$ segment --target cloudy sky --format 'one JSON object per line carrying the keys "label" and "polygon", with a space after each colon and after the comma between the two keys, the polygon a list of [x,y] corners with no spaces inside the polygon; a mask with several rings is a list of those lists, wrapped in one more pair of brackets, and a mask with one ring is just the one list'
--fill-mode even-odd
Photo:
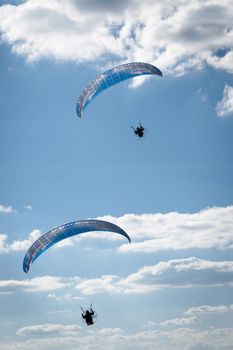
{"label": "cloudy sky", "polygon": [[[147,0],[143,1],[133,0],[48,0],[4,1],[0,0],[0,156],[1,161],[0,182],[0,350],[106,349],[213,350],[233,350],[233,263],[232,259],[233,237],[233,0]],[[23,257],[30,244],[42,234],[61,224],[89,217],[107,220],[121,226],[131,236],[132,244],[114,234],[90,233],[67,241],[51,248],[36,261],[27,275],[22,270]],[[103,71],[119,64],[140,61],[152,63],[163,72],[163,77],[138,78],[118,85],[101,94],[86,109],[81,120],[76,116],[75,107],[77,98],[87,83]],[[93,327],[86,327],[80,317],[80,306],[87,308],[91,302],[98,313],[98,320]],[[146,128],[145,139],[138,141],[133,134],[131,126],[137,126],[140,121]]]}

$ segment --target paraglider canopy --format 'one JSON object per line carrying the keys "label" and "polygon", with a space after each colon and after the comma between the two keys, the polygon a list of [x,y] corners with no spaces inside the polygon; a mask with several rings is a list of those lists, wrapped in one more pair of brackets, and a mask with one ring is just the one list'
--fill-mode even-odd
{"label": "paraglider canopy", "polygon": [[132,241],[126,232],[118,226],[112,223],[106,221],[98,220],[81,220],[62,225],[49,231],[43,235],[33,243],[26,253],[24,258],[23,265],[23,270],[26,274],[28,272],[32,263],[45,251],[50,247],[58,242],[67,238],[87,232],[94,231],[104,231],[113,232],[121,235],[127,238],[130,243]]}
{"label": "paraglider canopy", "polygon": [[156,67],[148,63],[140,62],[131,62],[133,63],[128,63],[117,66],[105,72],[98,76],[93,80],[84,88],[79,97],[77,101],[76,108],[77,116],[81,117],[84,110],[91,101],[99,94],[110,87],[128,79],[144,75],[157,75],[162,76],[162,72]]}

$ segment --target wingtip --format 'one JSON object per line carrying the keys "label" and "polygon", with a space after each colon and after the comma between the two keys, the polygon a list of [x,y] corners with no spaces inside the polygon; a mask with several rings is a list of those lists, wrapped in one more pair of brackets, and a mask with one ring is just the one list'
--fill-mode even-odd
{"label": "wingtip", "polygon": [[158,75],[162,77],[163,77],[163,74],[161,70],[159,68],[158,71]]}
{"label": "wingtip", "polygon": [[27,267],[23,266],[23,271],[26,273],[28,273],[29,269]]}

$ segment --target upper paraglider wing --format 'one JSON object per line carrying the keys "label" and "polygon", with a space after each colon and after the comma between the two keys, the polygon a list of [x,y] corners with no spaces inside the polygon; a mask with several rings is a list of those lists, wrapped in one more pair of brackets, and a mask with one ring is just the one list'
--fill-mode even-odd
{"label": "upper paraglider wing", "polygon": [[125,80],[138,76],[145,75],[157,75],[162,76],[162,72],[157,68],[151,64],[140,62],[134,62],[120,65],[105,72],[98,76],[87,85],[82,92],[78,99],[76,107],[77,116],[81,117],[84,110],[91,101],[100,93],[106,89]]}
{"label": "upper paraglider wing", "polygon": [[87,232],[94,231],[105,231],[114,232],[122,235],[127,238],[130,243],[131,240],[127,233],[122,229],[116,225],[109,222],[98,220],[82,220],[80,221],[73,222],[66,224],[62,225],[49,231],[43,235],[32,244],[25,255],[23,263],[23,269],[26,274],[29,270],[30,266],[43,252],[56,243],[64,239]]}

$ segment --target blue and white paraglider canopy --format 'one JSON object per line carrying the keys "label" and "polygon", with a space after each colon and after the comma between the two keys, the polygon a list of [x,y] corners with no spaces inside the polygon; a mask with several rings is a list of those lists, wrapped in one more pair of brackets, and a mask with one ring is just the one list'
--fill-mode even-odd
{"label": "blue and white paraglider canopy", "polygon": [[77,116],[81,117],[83,112],[87,105],[91,103],[94,98],[103,91],[111,87],[112,86],[131,78],[144,75],[157,75],[162,76],[162,72],[156,67],[148,63],[140,62],[131,62],[133,63],[128,63],[117,66],[105,72],[98,76],[93,80],[84,88],[79,97],[77,101],[76,108]]}
{"label": "blue and white paraglider canopy", "polygon": [[50,247],[55,244],[67,238],[87,232],[94,231],[104,231],[113,232],[121,235],[127,238],[130,243],[132,241],[126,232],[118,226],[112,223],[106,221],[98,220],[81,220],[62,225],[49,231],[37,239],[31,246],[26,253],[24,258],[23,265],[23,270],[26,274],[28,272],[32,263],[44,252]]}

